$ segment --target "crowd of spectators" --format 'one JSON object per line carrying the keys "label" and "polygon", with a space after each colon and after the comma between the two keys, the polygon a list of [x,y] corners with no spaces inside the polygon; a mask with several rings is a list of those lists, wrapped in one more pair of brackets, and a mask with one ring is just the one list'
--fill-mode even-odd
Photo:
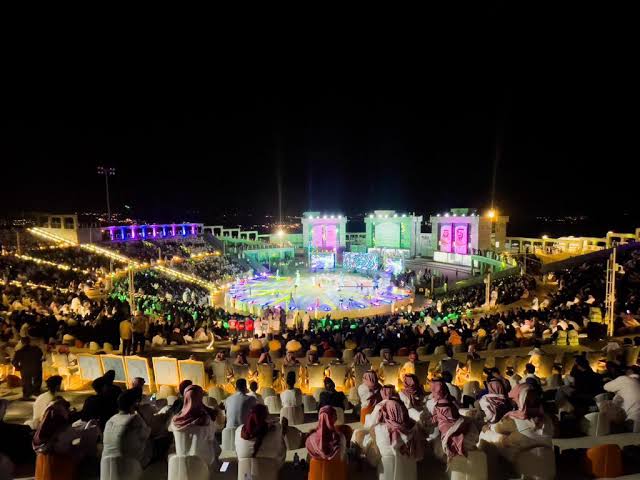
{"label": "crowd of spectators", "polygon": [[[62,264],[71,266],[85,270],[95,271],[98,274],[103,274],[110,271],[110,259],[93,253],[83,249],[78,246],[71,246],[53,247],[43,246],[43,247],[32,249],[26,252],[29,256]],[[120,265],[117,264],[113,266],[115,268]]]}
{"label": "crowd of spectators", "polygon": [[[90,297],[78,273],[43,266],[3,255],[0,259],[4,281],[0,288],[0,360],[23,368],[14,351],[30,344],[22,339],[30,336],[49,348],[74,341],[117,347],[126,336],[129,321],[135,348],[143,352],[147,343],[157,346],[195,342],[216,342],[217,338],[232,337],[232,350],[239,348],[238,337],[246,337],[259,345],[258,355],[268,364],[270,350],[288,352],[283,368],[282,423],[269,423],[267,413],[241,380],[232,397],[214,400],[196,386],[182,385],[177,408],[146,398],[140,384],[124,392],[114,385],[111,372],[93,382],[94,392],[79,412],[74,412],[61,400],[54,384],[50,386],[52,400],[34,420],[33,444],[37,455],[36,471],[53,467],[68,452],[56,452],[51,443],[51,428],[83,436],[83,449],[76,458],[90,455],[101,434],[105,451],[118,448],[117,435],[136,435],[141,447],[134,453],[118,451],[122,455],[134,458],[141,469],[154,459],[165,458],[173,437],[178,457],[187,450],[184,438],[205,443],[211,448],[198,450],[204,464],[213,469],[220,455],[215,432],[225,425],[237,432],[238,455],[253,459],[256,450],[282,466],[285,437],[293,431],[303,402],[298,379],[285,369],[296,365],[296,356],[311,354],[307,366],[323,356],[334,359],[327,369],[340,365],[345,351],[354,352],[367,369],[367,357],[383,357],[382,367],[366,372],[356,396],[343,394],[329,378],[317,396],[318,427],[308,435],[297,432],[310,457],[309,479],[320,478],[320,469],[335,459],[336,478],[346,472],[349,454],[377,466],[392,451],[404,474],[392,478],[417,478],[417,466],[427,449],[454,470],[456,457],[472,457],[488,444],[496,448],[499,456],[518,466],[517,457],[534,446],[552,454],[551,438],[569,432],[593,410],[609,415],[611,423],[640,432],[640,370],[618,354],[634,344],[608,345],[606,371],[596,372],[585,356],[578,356],[568,371],[557,370],[557,378],[538,379],[534,364],[526,365],[524,378],[494,367],[485,371],[485,385],[471,392],[456,380],[460,371],[470,367],[453,359],[453,352],[468,352],[468,362],[478,359],[477,350],[530,346],[535,355],[548,344],[577,346],[580,333],[594,340],[603,337],[599,313],[604,313],[605,265],[600,259],[560,271],[544,278],[555,287],[538,298],[539,280],[530,275],[517,275],[493,280],[487,306],[485,284],[437,294],[421,308],[360,320],[312,318],[310,314],[267,309],[261,316],[242,317],[211,306],[206,289],[147,270],[135,273],[134,315],[130,310],[128,278],[116,280],[108,296]],[[622,250],[618,259],[624,270],[618,281],[616,333],[634,333],[640,326],[640,250]],[[397,385],[382,383],[385,362],[393,365],[393,356],[409,356],[409,363],[416,363],[418,354],[442,353],[441,365],[425,391],[414,367],[403,365]],[[212,279],[229,272],[232,261],[209,256],[204,263],[186,261],[176,264],[199,276]],[[363,425],[356,433],[337,424],[338,416],[353,408]],[[41,283],[51,288],[20,287],[8,284],[11,279]],[[273,436],[269,449],[262,446],[267,431]],[[395,281],[411,283],[413,274],[398,276]],[[478,415],[461,415],[461,408],[475,410]],[[241,355],[232,362],[241,366],[247,361]],[[4,446],[0,453],[16,455]]]}
{"label": "crowd of spectators", "polygon": [[179,260],[170,262],[171,267],[194,275],[214,283],[221,283],[226,279],[234,279],[245,272],[242,267],[232,260],[226,257],[219,255],[214,255],[201,258]]}
{"label": "crowd of spectators", "polygon": [[10,254],[0,255],[0,279],[5,283],[13,281],[24,282],[28,281],[37,284],[43,284],[58,288],[68,288],[72,285],[77,285],[81,283],[92,284],[99,278],[97,271],[92,271],[63,269],[56,266],[39,263],[33,261],[21,259]]}
{"label": "crowd of spectators", "polygon": [[156,261],[160,259],[166,260],[170,260],[174,257],[189,258],[193,255],[205,253],[214,253],[216,249],[202,238],[196,238],[190,237],[179,240],[153,240],[149,239],[141,240],[131,240],[123,242],[114,242],[109,244],[108,248],[115,250],[122,254],[134,259],[145,262]]}

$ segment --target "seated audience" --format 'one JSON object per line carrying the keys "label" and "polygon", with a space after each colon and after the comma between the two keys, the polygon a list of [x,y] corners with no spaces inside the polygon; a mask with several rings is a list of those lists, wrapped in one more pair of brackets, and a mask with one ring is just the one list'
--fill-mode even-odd
{"label": "seated audience", "polygon": [[330,406],[321,407],[318,415],[319,419],[317,428],[311,431],[306,440],[305,444],[310,460],[309,474],[308,476],[309,480],[321,480],[325,479],[340,480],[346,480],[347,476],[347,444],[344,435],[337,430],[335,424],[337,417],[335,410]]}
{"label": "seated audience", "polygon": [[446,386],[443,382],[439,380],[431,381],[431,398],[434,402],[433,404],[432,419],[437,428],[434,434],[439,434],[441,448],[446,458],[450,459],[458,455],[466,456],[469,450],[473,450],[478,440],[478,433],[474,424],[469,420],[464,417],[460,416],[457,405],[450,395]]}
{"label": "seated audience", "polygon": [[[143,469],[150,459],[144,457],[144,453],[148,450],[146,446],[151,430],[141,416],[136,413],[136,405],[140,394],[132,389],[124,392],[118,397],[118,412],[107,421],[103,435],[103,449],[102,454],[101,477],[115,479],[114,470],[117,471],[117,478],[134,480],[140,478]],[[109,462],[109,457],[116,457],[119,461],[115,466]]]}
{"label": "seated audience", "polygon": [[344,393],[342,392],[338,392],[335,387],[335,383],[327,376],[324,381],[325,390],[320,393],[319,400],[319,408],[326,406],[331,406],[335,408],[339,408],[343,410],[346,410],[348,406],[348,402]]}
{"label": "seated audience", "polygon": [[640,433],[640,370],[637,366],[633,366],[627,370],[625,375],[620,376],[615,379],[610,381],[604,385],[604,391],[615,393],[614,403],[620,403],[626,415],[626,419],[633,424],[632,431],[635,433]]}
{"label": "seated audience", "polygon": [[366,416],[374,410],[375,405],[381,401],[380,391],[382,387],[379,382],[377,374],[373,371],[368,371],[363,376],[363,383],[358,388],[358,394],[360,398],[361,405],[360,416],[360,423],[365,424]]}
{"label": "seated audience", "polygon": [[[259,459],[266,463],[261,466],[260,474],[264,478],[277,478],[277,474],[284,462],[286,455],[286,449],[284,441],[282,425],[276,422],[272,423],[268,421],[268,410],[263,404],[257,404],[250,411],[246,422],[236,430],[235,445],[239,462],[243,459]],[[242,479],[239,471],[238,479]],[[256,471],[249,473],[255,475]]]}
{"label": "seated audience", "polygon": [[224,404],[227,418],[227,427],[236,428],[245,423],[250,410],[252,408],[256,405],[257,401],[255,397],[251,396],[247,388],[247,384],[245,379],[238,379],[236,382],[236,392],[225,400]]}
{"label": "seated audience", "polygon": [[[417,462],[422,459],[420,432],[417,423],[410,418],[406,409],[399,401],[388,401],[381,409],[381,422],[375,426],[375,435],[378,452],[381,457],[394,457],[394,472],[393,479],[398,480],[417,480]],[[378,470],[384,472],[384,467]]]}
{"label": "seated audience", "polygon": [[66,480],[74,478],[75,472],[78,466],[87,455],[95,455],[99,431],[89,423],[86,427],[73,428],[68,402],[62,399],[58,399],[48,405],[41,423],[33,438],[33,448],[36,454],[35,480]]}
{"label": "seated audience", "polygon": [[62,384],[62,377],[58,375],[54,375],[46,379],[47,391],[39,395],[34,403],[33,410],[33,418],[29,424],[33,430],[37,430],[47,408],[49,404],[57,398]]}
{"label": "seated audience", "polygon": [[215,471],[219,455],[221,451],[216,440],[215,412],[203,404],[204,393],[201,387],[195,385],[191,385],[185,389],[183,408],[179,414],[173,417],[170,423],[169,430],[174,436],[175,450],[178,457],[196,456],[200,458],[204,464],[209,466],[209,473]]}

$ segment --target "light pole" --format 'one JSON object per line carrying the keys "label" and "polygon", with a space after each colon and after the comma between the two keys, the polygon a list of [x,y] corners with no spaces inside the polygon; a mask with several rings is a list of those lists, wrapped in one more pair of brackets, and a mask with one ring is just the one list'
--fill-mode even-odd
{"label": "light pole", "polygon": [[486,285],[485,294],[485,301],[486,309],[488,310],[490,309],[491,295],[491,270],[488,271],[484,281]]}
{"label": "light pole", "polygon": [[97,168],[97,173],[100,175],[104,175],[105,179],[106,198],[107,208],[107,219],[110,223],[111,217],[110,202],[108,176],[115,176],[115,167],[99,166]]}
{"label": "light pole", "polygon": [[[106,198],[107,208],[107,223],[110,223],[111,219],[110,200],[109,191],[108,176],[115,176],[115,168],[113,167],[97,166],[97,173],[100,175],[104,175],[105,179]],[[114,260],[110,259],[110,272],[113,272],[113,261]]]}
{"label": "light pole", "polygon": [[615,311],[616,297],[616,274],[618,273],[625,274],[624,270],[621,265],[617,264],[616,255],[617,247],[614,245],[610,258],[607,263],[606,292],[606,311],[607,333],[609,337],[613,336],[614,332]]}

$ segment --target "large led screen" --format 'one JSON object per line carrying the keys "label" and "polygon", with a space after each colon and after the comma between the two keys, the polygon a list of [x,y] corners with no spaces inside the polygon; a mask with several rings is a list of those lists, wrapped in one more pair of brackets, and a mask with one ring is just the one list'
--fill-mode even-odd
{"label": "large led screen", "polygon": [[335,266],[335,254],[326,252],[328,253],[311,253],[311,270],[320,270],[333,269]]}
{"label": "large led screen", "polygon": [[398,275],[404,271],[404,257],[385,257],[384,262],[384,272],[390,273],[394,275]]}
{"label": "large led screen", "polygon": [[375,247],[400,248],[400,224],[392,222],[383,222],[385,223],[380,223],[375,226]]}
{"label": "large led screen", "polygon": [[379,257],[377,254],[367,253],[345,252],[343,255],[343,269],[350,271],[366,271],[377,270],[379,265]]}

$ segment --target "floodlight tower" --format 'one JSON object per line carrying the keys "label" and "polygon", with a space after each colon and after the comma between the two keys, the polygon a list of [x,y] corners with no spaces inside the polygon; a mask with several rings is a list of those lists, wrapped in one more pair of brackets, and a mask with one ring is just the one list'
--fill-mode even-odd
{"label": "floodlight tower", "polygon": [[107,219],[109,223],[111,219],[110,201],[109,190],[109,184],[108,180],[109,176],[115,176],[116,169],[113,167],[101,166],[97,166],[97,173],[100,175],[104,175],[105,179],[106,198],[107,210]]}

